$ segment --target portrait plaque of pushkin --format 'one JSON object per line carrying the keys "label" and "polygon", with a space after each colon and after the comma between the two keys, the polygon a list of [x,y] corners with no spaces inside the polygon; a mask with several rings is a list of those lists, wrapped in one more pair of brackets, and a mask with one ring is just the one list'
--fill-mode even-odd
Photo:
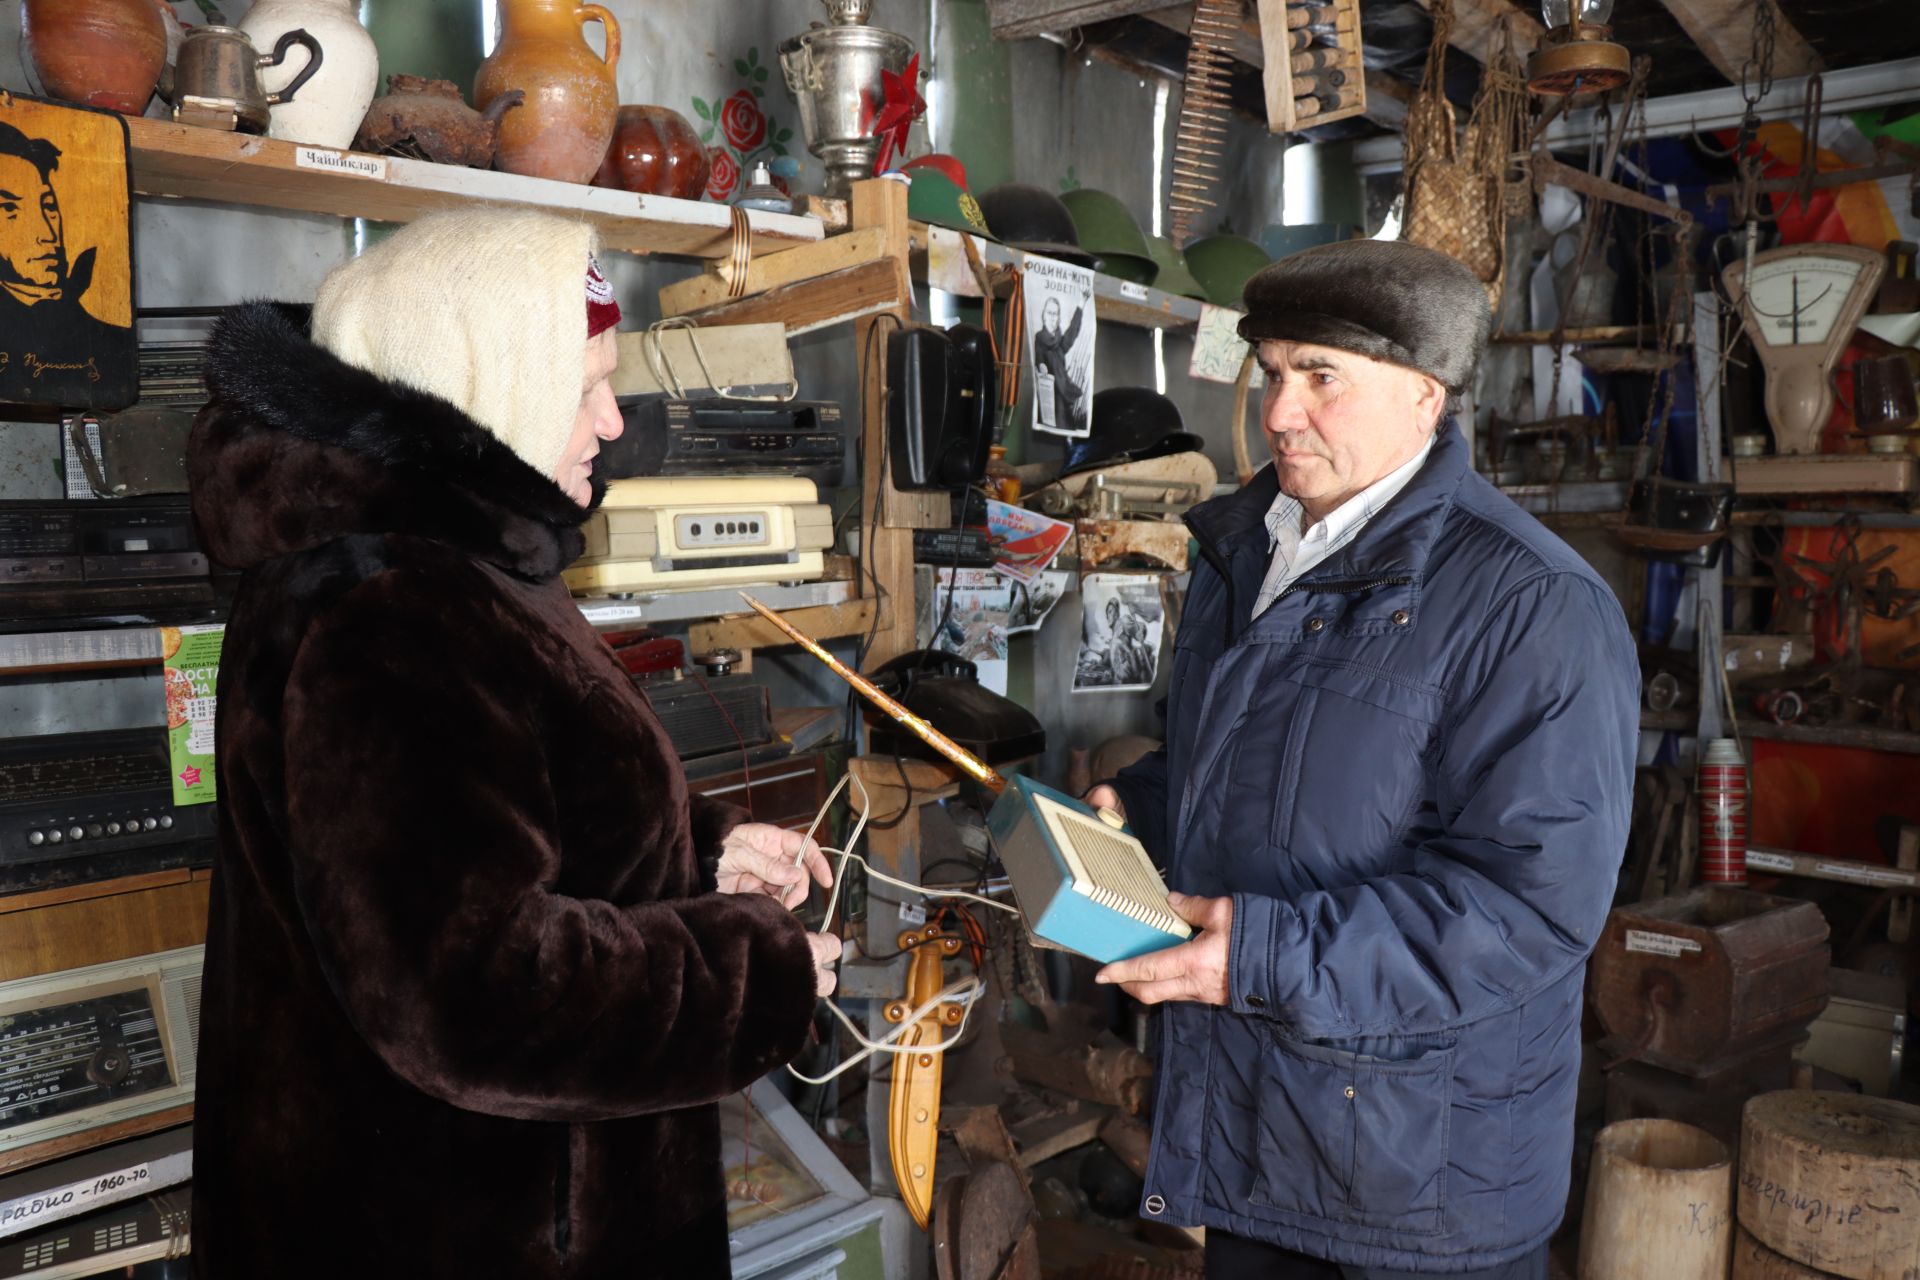
{"label": "portrait plaque of pushkin", "polygon": [[133,321],[128,133],[125,121],[113,112],[51,103],[0,91],[0,403],[88,410],[120,409],[137,397],[137,350]]}

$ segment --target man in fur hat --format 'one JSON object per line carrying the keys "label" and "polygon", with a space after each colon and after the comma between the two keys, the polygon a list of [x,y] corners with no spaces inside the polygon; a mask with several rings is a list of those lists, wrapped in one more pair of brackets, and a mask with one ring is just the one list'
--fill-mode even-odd
{"label": "man in fur hat", "polygon": [[234,308],[216,326],[207,361],[212,397],[188,446],[194,514],[210,556],[243,572],[223,648],[218,713],[220,820],[202,1000],[195,1124],[192,1271],[208,1279],[728,1276],[727,1206],[716,1104],[792,1057],[805,1040],[840,944],[808,932],[788,910],[830,873],[817,845],[689,791],[671,741],[557,576],[582,550],[580,526],[605,492],[593,459],[623,425],[611,388],[619,306],[594,261],[591,228],[539,212],[483,209],[424,217],[326,277],[308,329],[268,303]]}
{"label": "man in fur hat", "polygon": [[1165,744],[1088,797],[1120,809],[1167,870],[1174,907],[1198,932],[1182,946],[1106,967],[1097,977],[1164,1008],[1153,1147],[1141,1212],[1155,1221],[1206,1226],[1209,1280],[1384,1279],[1440,1273],[1494,1280],[1541,1280],[1569,1187],[1584,964],[1607,914],[1627,833],[1636,740],[1638,675],[1633,642],[1612,592],[1577,555],[1478,476],[1448,406],[1470,382],[1491,326],[1483,288],[1451,258],[1409,244],[1358,240],[1302,252],[1264,269],[1246,285],[1241,327],[1267,377],[1262,423],[1273,462],[1239,493],[1196,506],[1187,519],[1201,550],[1174,648]]}

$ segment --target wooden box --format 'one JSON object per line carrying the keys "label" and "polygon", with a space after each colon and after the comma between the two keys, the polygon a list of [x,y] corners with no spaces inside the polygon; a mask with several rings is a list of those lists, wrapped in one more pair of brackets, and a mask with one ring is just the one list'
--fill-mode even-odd
{"label": "wooden box", "polygon": [[1828,926],[1815,904],[1731,887],[1712,887],[1612,911],[1594,954],[1588,986],[1590,1002],[1609,1036],[1605,1046],[1611,1056],[1625,1056],[1686,1075],[1711,1076],[1763,1053],[1788,1046],[1827,1005]]}

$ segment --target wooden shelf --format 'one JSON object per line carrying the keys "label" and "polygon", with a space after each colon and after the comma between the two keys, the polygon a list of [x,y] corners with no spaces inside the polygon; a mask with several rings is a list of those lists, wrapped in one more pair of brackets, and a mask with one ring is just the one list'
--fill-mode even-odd
{"label": "wooden shelf", "polygon": [[143,667],[159,668],[162,659],[160,631],[152,627],[122,628],[0,635],[0,676]]}
{"label": "wooden shelf", "polygon": [[[132,117],[128,122],[134,191],[143,196],[199,199],[248,206],[405,223],[430,212],[481,203],[539,208],[592,221],[609,250],[711,259],[726,257],[730,250],[732,209],[726,205],[641,195],[595,187],[398,158],[371,156]],[[752,212],[756,255],[822,239],[824,226],[817,218]]]}
{"label": "wooden shelf", "polygon": [[[1203,302],[1157,290],[1096,272],[1094,276],[1096,316],[1100,321],[1147,329],[1189,331],[1197,328]],[[916,250],[911,258],[914,280],[929,284],[929,253],[936,240],[958,252],[960,232],[915,222],[910,227]],[[1017,265],[1030,255],[976,236],[983,262],[990,266]],[[935,286],[963,296],[979,297],[979,288],[969,277],[932,282]]]}
{"label": "wooden shelf", "polygon": [[[1738,733],[1745,738],[1872,750],[1898,754],[1920,755],[1920,734],[1898,729],[1856,725],[1808,726],[1796,724],[1781,725],[1743,717],[1738,724]],[[1695,711],[1654,712],[1643,710],[1640,719],[1641,729],[1692,733],[1698,724]]]}

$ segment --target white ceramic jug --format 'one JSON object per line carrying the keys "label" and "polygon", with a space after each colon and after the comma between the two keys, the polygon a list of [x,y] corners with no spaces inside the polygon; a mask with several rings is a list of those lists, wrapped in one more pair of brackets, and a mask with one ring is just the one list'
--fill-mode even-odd
{"label": "white ceramic jug", "polygon": [[[273,109],[269,137],[338,149],[349,148],[377,91],[379,65],[376,44],[357,18],[354,0],[258,0],[239,24],[258,48],[271,49],[284,32],[303,27],[319,41],[323,52],[321,69],[292,102]],[[308,58],[303,50],[294,50],[283,67],[262,71],[266,92],[276,92],[305,68]]]}

